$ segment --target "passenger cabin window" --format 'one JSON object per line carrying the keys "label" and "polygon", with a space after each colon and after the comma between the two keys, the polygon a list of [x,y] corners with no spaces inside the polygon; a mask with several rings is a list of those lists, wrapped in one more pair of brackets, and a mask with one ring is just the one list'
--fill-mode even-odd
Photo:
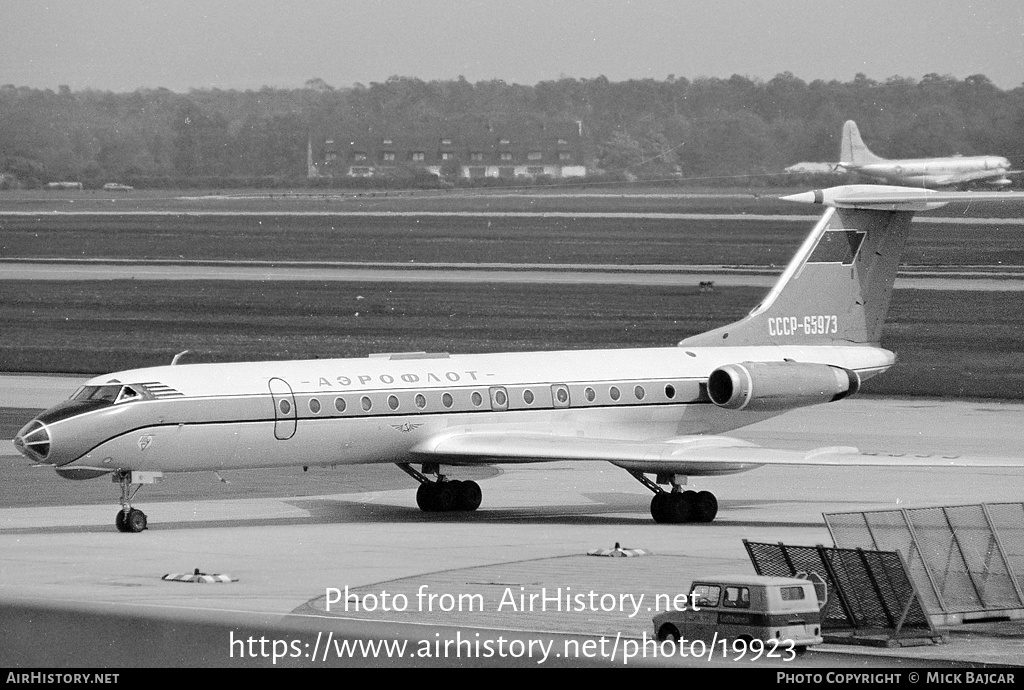
{"label": "passenger cabin window", "polygon": [[723,601],[723,606],[733,608],[750,608],[749,590],[747,587],[731,586],[725,587],[725,595]]}
{"label": "passenger cabin window", "polygon": [[695,585],[691,591],[690,601],[696,602],[697,607],[714,607],[718,605],[721,589],[718,585]]}

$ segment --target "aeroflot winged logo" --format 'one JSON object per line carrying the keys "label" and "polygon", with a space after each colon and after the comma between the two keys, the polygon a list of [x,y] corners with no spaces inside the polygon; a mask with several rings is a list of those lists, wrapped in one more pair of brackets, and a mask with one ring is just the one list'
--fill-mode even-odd
{"label": "aeroflot winged logo", "polygon": [[392,428],[402,432],[410,432],[424,425],[420,423],[407,423],[401,424],[394,424],[390,425]]}

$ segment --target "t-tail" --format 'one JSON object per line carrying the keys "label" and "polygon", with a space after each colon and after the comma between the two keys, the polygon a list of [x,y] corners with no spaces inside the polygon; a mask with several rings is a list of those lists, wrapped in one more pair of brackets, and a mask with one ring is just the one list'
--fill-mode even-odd
{"label": "t-tail", "polygon": [[875,185],[849,185],[782,197],[790,201],[824,205],[828,207],[765,299],[742,320],[681,341],[680,346],[815,345],[878,345],[890,303],[897,270],[915,212],[939,207],[954,201],[1008,200],[1006,192],[938,192],[926,189]]}
{"label": "t-tail", "polygon": [[847,164],[852,167],[884,162],[887,160],[872,153],[862,140],[859,130],[855,122],[851,120],[844,123],[841,137],[840,164]]}

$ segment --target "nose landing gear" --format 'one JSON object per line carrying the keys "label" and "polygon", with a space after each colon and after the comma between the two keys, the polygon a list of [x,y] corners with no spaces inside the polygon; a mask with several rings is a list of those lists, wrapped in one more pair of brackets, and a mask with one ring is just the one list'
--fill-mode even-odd
{"label": "nose landing gear", "polygon": [[115,518],[115,524],[119,532],[141,532],[147,529],[148,521],[145,513],[131,506],[131,500],[143,484],[151,484],[162,479],[162,472],[144,472],[125,470],[116,470],[112,476],[112,481],[121,485],[121,507]]}

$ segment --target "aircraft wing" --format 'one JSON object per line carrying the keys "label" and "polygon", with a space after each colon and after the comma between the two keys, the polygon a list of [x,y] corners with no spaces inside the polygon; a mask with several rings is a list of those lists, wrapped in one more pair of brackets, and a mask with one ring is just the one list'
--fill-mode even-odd
{"label": "aircraft wing", "polygon": [[865,453],[851,447],[824,447],[806,451],[771,449],[737,439],[721,436],[684,436],[658,441],[640,441],[562,436],[537,432],[496,430],[451,432],[433,437],[417,445],[411,452],[426,461],[431,460],[447,464],[514,463],[577,460],[606,461],[629,470],[651,473],[673,473],[693,475],[728,474],[766,465],[961,467],[1024,467],[1024,458]]}

